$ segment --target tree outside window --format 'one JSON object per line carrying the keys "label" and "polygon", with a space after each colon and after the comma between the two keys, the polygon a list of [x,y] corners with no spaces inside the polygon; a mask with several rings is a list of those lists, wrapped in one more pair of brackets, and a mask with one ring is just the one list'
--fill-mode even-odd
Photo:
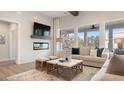
{"label": "tree outside window", "polygon": [[84,32],[78,32],[78,45],[79,47],[83,47],[84,45]]}
{"label": "tree outside window", "polygon": [[90,31],[92,32],[87,32],[88,44],[88,46],[93,47],[99,47],[99,31]]}

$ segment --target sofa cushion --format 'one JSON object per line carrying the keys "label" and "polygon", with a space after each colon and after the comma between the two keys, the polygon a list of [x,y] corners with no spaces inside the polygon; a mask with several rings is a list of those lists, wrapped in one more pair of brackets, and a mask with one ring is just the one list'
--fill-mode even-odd
{"label": "sofa cushion", "polygon": [[101,68],[102,67],[104,63],[100,62],[87,61],[85,59],[83,62],[84,65],[96,67]]}
{"label": "sofa cushion", "polygon": [[72,48],[72,54],[78,54],[79,56],[79,50],[81,49],[77,48]]}
{"label": "sofa cushion", "polygon": [[97,56],[97,50],[95,49],[91,49],[90,52],[90,56],[95,57]]}
{"label": "sofa cushion", "polygon": [[107,73],[119,75],[124,75],[124,55],[115,55],[111,58],[107,71]]}
{"label": "sofa cushion", "polygon": [[80,59],[87,61],[94,62],[100,62],[104,63],[106,60],[105,58],[98,57],[86,56],[80,56]]}
{"label": "sofa cushion", "polygon": [[80,59],[80,55],[72,55],[72,58],[75,59]]}
{"label": "sofa cushion", "polygon": [[117,75],[105,73],[101,79],[99,80],[104,81],[124,81],[124,76]]}
{"label": "sofa cushion", "polygon": [[86,48],[80,48],[80,55],[84,55],[82,56],[86,55],[90,55],[90,48],[88,47]]}

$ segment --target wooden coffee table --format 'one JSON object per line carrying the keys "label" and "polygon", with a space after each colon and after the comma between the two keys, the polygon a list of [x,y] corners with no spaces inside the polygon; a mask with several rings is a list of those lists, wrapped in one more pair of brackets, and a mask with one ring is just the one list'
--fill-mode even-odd
{"label": "wooden coffee table", "polygon": [[73,79],[74,76],[83,71],[83,61],[82,60],[72,59],[71,58],[71,62],[62,62],[58,61],[61,60],[61,58],[59,59],[48,61],[47,62],[47,73],[50,74],[51,74],[51,73],[56,71],[58,75],[58,76],[62,76],[64,79],[69,80]]}

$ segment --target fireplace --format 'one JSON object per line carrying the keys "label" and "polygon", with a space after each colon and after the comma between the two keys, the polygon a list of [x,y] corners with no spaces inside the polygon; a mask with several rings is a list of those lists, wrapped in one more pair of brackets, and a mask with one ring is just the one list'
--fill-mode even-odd
{"label": "fireplace", "polygon": [[48,50],[49,48],[49,43],[47,42],[33,42],[33,50]]}

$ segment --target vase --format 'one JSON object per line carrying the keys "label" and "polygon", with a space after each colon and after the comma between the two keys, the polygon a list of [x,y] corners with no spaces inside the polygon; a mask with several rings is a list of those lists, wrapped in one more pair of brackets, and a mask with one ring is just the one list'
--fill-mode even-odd
{"label": "vase", "polygon": [[66,61],[71,62],[71,56],[72,58],[71,54],[71,50],[72,49],[69,48],[65,49],[65,59]]}

